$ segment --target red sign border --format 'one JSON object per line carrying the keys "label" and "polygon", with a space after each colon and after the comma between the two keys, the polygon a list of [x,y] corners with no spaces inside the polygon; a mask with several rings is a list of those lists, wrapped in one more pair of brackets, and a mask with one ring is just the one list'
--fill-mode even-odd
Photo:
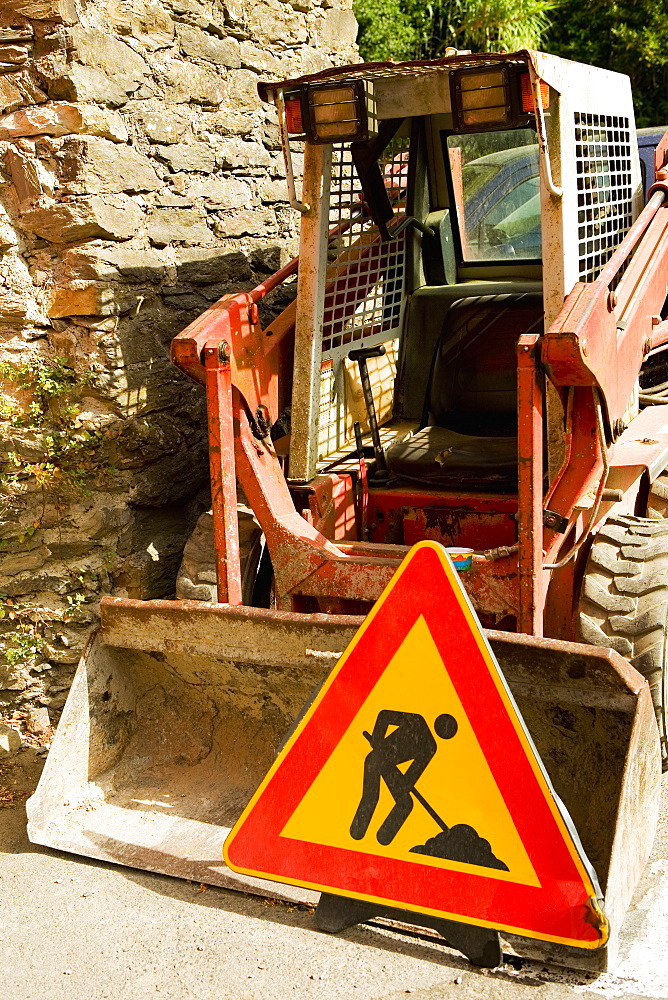
{"label": "red sign border", "polygon": [[[597,899],[601,893],[570,821],[554,791],[458,577],[440,544],[425,540],[413,547],[308,709],[227,838],[223,858],[233,871],[393,906],[580,948],[595,949],[606,944],[608,926]],[[425,619],[540,882],[540,887],[517,884],[497,878],[327,846],[279,836],[419,616]],[[448,590],[455,600],[447,601]]]}

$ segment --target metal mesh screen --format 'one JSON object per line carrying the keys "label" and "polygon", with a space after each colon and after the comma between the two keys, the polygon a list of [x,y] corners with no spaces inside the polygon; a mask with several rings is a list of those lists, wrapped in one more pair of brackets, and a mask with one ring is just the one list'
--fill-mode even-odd
{"label": "metal mesh screen", "polygon": [[[321,385],[318,438],[320,457],[342,447],[349,434],[345,417],[346,391],[343,362],[351,350],[396,340],[400,330],[404,297],[406,232],[382,244],[377,228],[364,211],[361,186],[352,162],[350,147],[334,146],[330,192],[330,232],[323,320]],[[380,160],[385,182],[394,206],[397,221],[404,217],[408,169],[409,138],[397,138],[389,144]]]}
{"label": "metal mesh screen", "polygon": [[[334,231],[329,239],[328,255],[331,262],[328,267],[324,309],[323,336],[323,360],[346,354],[354,347],[367,346],[388,339],[399,326],[403,294],[405,235],[381,244],[377,227],[363,214],[361,188],[351,160],[350,147],[335,147],[330,196],[330,225]],[[403,215],[408,166],[408,139],[398,139],[390,144],[383,157],[384,176],[399,218]]]}
{"label": "metal mesh screen", "polygon": [[630,131],[628,118],[575,112],[574,118],[575,130],[578,203],[579,275],[581,281],[590,282],[595,279],[625,235],[632,223],[632,195]]}

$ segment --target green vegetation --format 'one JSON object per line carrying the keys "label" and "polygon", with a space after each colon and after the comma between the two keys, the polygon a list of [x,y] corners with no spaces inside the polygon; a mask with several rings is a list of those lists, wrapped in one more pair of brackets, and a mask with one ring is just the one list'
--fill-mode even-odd
{"label": "green vegetation", "polygon": [[514,50],[525,47],[538,47],[549,24],[549,13],[560,0],[432,0],[431,4],[417,0],[354,0],[354,9],[360,25],[358,40],[364,60],[439,58],[447,46],[483,51]]}
{"label": "green vegetation", "polygon": [[[6,620],[0,627],[0,654],[6,663],[12,666],[23,664],[33,666],[38,658],[43,654],[45,644],[60,640],[61,644],[70,644],[60,629],[59,625],[69,623],[79,610],[85,607],[88,598],[80,591],[66,596],[67,606],[61,611],[50,610],[32,603],[10,598],[5,594],[0,594],[0,620]],[[80,584],[84,586],[84,578],[80,575],[77,579]]]}
{"label": "green vegetation", "polygon": [[631,78],[637,123],[639,127],[668,124],[668,9],[664,4],[640,0],[589,0],[586,4],[568,0],[560,7],[558,16],[542,41],[545,50],[564,57],[592,64],[627,74]]}
{"label": "green vegetation", "polygon": [[0,480],[4,492],[9,495],[30,479],[39,487],[58,495],[81,492],[96,467],[94,451],[100,435],[79,426],[77,419],[80,409],[79,399],[83,391],[94,384],[95,377],[92,371],[75,372],[63,358],[50,360],[31,358],[19,364],[0,362],[0,379],[7,387],[0,401],[0,419],[6,423],[10,448],[2,465]]}
{"label": "green vegetation", "polygon": [[512,51],[525,47],[540,48],[554,54],[627,74],[632,81],[638,126],[668,124],[668,7],[648,0],[521,0],[381,0],[354,0],[354,9],[360,25],[358,40],[361,54],[366,61],[438,58],[448,46],[479,51]]}

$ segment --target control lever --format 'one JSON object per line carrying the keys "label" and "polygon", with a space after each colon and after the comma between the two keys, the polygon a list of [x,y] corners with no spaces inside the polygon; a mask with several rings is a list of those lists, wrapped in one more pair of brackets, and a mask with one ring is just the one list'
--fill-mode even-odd
{"label": "control lever", "polygon": [[360,424],[357,420],[354,424],[354,430],[359,467],[359,475],[357,483],[356,495],[359,518],[359,528],[360,536],[362,541],[368,541],[367,520],[368,494],[367,472]]}
{"label": "control lever", "polygon": [[390,477],[383,448],[381,442],[375,407],[367,363],[368,359],[382,356],[386,353],[384,345],[378,345],[374,347],[353,350],[347,355],[350,360],[358,363],[363,393],[376,462],[376,470],[374,476],[375,480],[386,480]]}

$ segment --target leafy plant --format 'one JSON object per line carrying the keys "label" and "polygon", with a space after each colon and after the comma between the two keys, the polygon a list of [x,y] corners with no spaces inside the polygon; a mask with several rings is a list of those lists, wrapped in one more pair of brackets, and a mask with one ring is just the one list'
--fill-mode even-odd
{"label": "leafy plant", "polygon": [[526,47],[538,48],[550,24],[550,12],[564,0],[432,0],[431,4],[417,0],[354,0],[353,8],[360,26],[358,41],[362,56],[368,61],[392,59],[422,59],[440,57],[447,46],[482,51],[515,50]]}
{"label": "leafy plant", "polygon": [[627,74],[631,79],[638,126],[668,124],[668,8],[651,0],[550,0],[430,0],[353,0],[353,7],[360,26],[358,40],[361,54],[366,61],[438,58],[446,46],[482,51],[540,48],[563,57]]}
{"label": "leafy plant", "polygon": [[[0,637],[0,654],[11,667],[20,663],[33,664],[42,651],[45,643],[58,640],[65,646],[69,646],[69,638],[58,628],[61,623],[71,622],[73,615],[88,602],[85,594],[78,591],[65,596],[67,606],[61,610],[48,609],[29,602],[19,601],[4,595],[0,595],[0,620],[4,619],[8,620]],[[83,578],[79,576],[78,581],[83,583]]]}
{"label": "leafy plant", "polygon": [[11,635],[10,639],[10,643],[4,652],[4,656],[8,664],[12,666],[31,659],[40,650],[40,646],[37,641],[37,633],[34,625],[27,623],[19,623]]}
{"label": "leafy plant", "polygon": [[[96,466],[94,455],[99,435],[80,426],[77,421],[80,410],[79,398],[83,390],[95,383],[93,371],[76,372],[62,357],[50,360],[34,357],[17,364],[0,362],[0,379],[14,389],[14,397],[6,393],[0,405],[0,418],[8,424],[8,438],[12,446],[7,455],[0,479],[7,493],[31,478],[37,487],[59,494],[82,491]],[[36,460],[26,457],[26,451],[38,454]],[[23,399],[15,399],[17,389],[22,391]],[[25,445],[26,434],[29,441],[29,450]]]}
{"label": "leafy plant", "polygon": [[545,38],[545,49],[558,55],[627,74],[631,79],[637,126],[668,125],[668,8],[663,4],[642,0],[590,0],[585,4],[567,0],[560,9],[558,22],[554,23]]}

